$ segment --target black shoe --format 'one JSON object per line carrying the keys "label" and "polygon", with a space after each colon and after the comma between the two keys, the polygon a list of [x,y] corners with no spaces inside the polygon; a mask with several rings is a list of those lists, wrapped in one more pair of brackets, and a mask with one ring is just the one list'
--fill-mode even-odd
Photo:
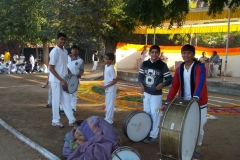
{"label": "black shoe", "polygon": [[52,108],[52,105],[50,104],[48,104],[44,107],[47,108]]}
{"label": "black shoe", "polygon": [[59,113],[64,115],[66,113],[62,110],[59,110]]}
{"label": "black shoe", "polygon": [[147,138],[143,141],[143,142],[148,144],[153,143],[158,139],[156,138],[149,137]]}

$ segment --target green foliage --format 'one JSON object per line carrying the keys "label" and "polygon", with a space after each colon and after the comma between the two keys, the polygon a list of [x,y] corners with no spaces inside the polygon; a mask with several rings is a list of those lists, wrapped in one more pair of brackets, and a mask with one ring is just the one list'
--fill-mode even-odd
{"label": "green foliage", "polygon": [[[104,95],[105,93],[104,89],[103,91],[99,86],[93,86],[92,89],[92,91],[101,95]],[[117,89],[116,94],[117,94],[122,90]]]}
{"label": "green foliage", "polygon": [[120,98],[120,100],[124,100],[129,101],[138,102],[142,103],[143,102],[143,98],[142,100],[141,96],[125,96],[127,97]]}
{"label": "green foliage", "polygon": [[151,27],[153,27],[162,26],[165,21],[169,19],[169,28],[171,28],[176,22],[177,26],[181,26],[186,17],[186,15],[189,11],[188,3],[187,0],[165,0],[163,4],[163,0],[125,0],[127,5],[126,4],[125,10],[128,15],[135,18],[136,21],[140,22],[141,25],[145,25]]}
{"label": "green foliage", "polygon": [[[218,48],[222,48],[226,47],[227,38],[227,34],[225,33],[211,33],[207,34],[198,34],[198,46],[209,47]],[[228,43],[231,48],[235,47],[239,47],[240,45],[240,32],[231,32],[229,36],[229,41]]]}
{"label": "green foliage", "polygon": [[180,45],[181,46],[182,45],[189,44],[190,40],[190,34],[173,34],[169,35],[169,40],[172,40],[175,46],[176,45]]}

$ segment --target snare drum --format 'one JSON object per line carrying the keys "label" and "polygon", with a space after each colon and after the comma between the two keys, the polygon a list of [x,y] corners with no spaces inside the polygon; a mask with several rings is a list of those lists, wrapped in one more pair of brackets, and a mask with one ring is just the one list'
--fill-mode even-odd
{"label": "snare drum", "polygon": [[132,141],[137,142],[144,140],[149,134],[150,130],[151,132],[152,124],[152,120],[151,118],[146,112],[142,111],[133,111],[126,117],[123,123],[122,127],[124,135]]}
{"label": "snare drum", "polygon": [[111,156],[111,160],[141,160],[140,154],[133,148],[127,146],[123,146],[121,147],[120,147],[113,152]]}
{"label": "snare drum", "polygon": [[71,94],[75,92],[77,90],[79,82],[79,80],[76,75],[66,75],[64,78],[65,82],[66,80],[67,86],[68,87],[64,87],[63,85],[63,90]]}
{"label": "snare drum", "polygon": [[160,155],[163,160],[177,159],[182,160],[191,160],[193,156],[197,142],[199,133],[200,125],[200,109],[199,105],[196,101],[192,100],[183,100],[176,97],[169,105],[166,109],[163,115],[163,118],[160,125],[159,138]]}

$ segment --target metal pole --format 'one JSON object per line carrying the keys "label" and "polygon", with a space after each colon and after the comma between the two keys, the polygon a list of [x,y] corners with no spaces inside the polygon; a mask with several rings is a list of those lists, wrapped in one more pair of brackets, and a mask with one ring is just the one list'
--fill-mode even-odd
{"label": "metal pole", "polygon": [[145,41],[145,45],[147,45],[148,38],[148,34],[145,34],[146,37]]}
{"label": "metal pole", "polygon": [[156,28],[155,26],[154,31],[153,44],[154,46],[155,44],[156,32]]}
{"label": "metal pole", "polygon": [[228,30],[227,34],[226,47],[226,54],[225,63],[224,78],[224,83],[226,80],[226,76],[227,66],[228,52],[229,37],[230,29],[230,11],[231,11],[229,7],[228,12]]}

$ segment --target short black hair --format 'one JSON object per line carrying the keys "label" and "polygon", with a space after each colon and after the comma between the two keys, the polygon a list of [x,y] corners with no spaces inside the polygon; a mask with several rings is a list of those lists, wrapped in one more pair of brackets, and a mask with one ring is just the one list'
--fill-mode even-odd
{"label": "short black hair", "polygon": [[59,39],[61,37],[67,38],[66,34],[65,33],[59,32],[57,35],[57,39]]}
{"label": "short black hair", "polygon": [[195,47],[189,44],[184,45],[181,49],[181,53],[183,51],[189,51],[193,52],[194,55],[195,53]]}
{"label": "short black hair", "polygon": [[110,60],[114,61],[115,59],[115,57],[114,53],[106,53],[105,56],[107,56],[109,59]]}
{"label": "short black hair", "polygon": [[72,45],[71,50],[74,49],[78,49],[79,51],[79,47],[76,45]]}
{"label": "short black hair", "polygon": [[150,51],[153,49],[157,49],[160,54],[160,47],[157,45],[153,45],[150,47]]}

